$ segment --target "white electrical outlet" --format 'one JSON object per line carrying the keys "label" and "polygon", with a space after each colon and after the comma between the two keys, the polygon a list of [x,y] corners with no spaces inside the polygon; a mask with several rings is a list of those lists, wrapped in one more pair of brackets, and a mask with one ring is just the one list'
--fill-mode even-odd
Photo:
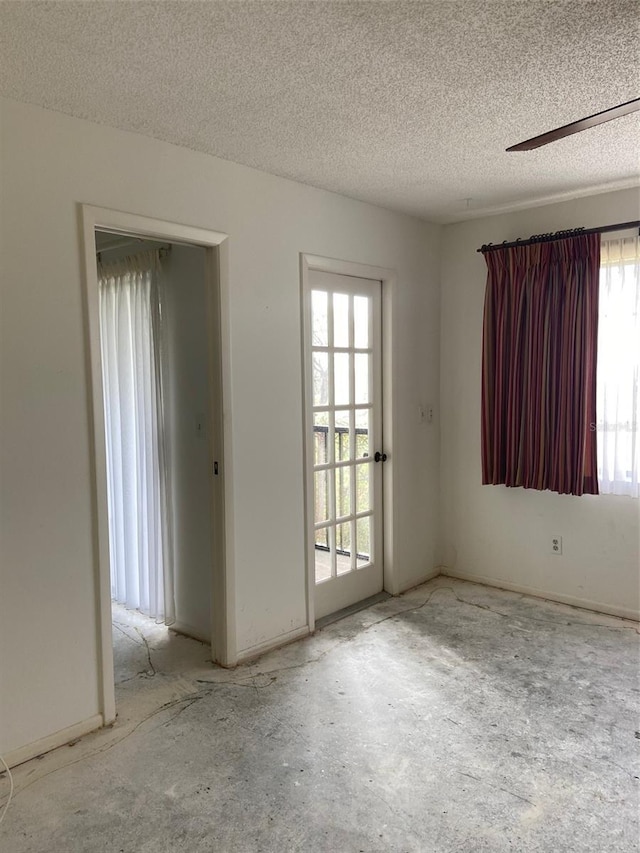
{"label": "white electrical outlet", "polygon": [[552,535],[551,540],[551,553],[555,555],[562,555],[563,552],[562,547],[562,536],[558,535]]}

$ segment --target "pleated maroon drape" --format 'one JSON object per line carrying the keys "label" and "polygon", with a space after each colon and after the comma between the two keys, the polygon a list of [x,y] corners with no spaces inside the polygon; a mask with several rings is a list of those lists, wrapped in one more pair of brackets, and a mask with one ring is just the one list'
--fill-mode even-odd
{"label": "pleated maroon drape", "polygon": [[590,234],[548,242],[493,250],[485,253],[488,272],[484,311],[482,407],[482,484],[502,484],[577,495],[598,493],[596,454],[596,376],[600,234]]}

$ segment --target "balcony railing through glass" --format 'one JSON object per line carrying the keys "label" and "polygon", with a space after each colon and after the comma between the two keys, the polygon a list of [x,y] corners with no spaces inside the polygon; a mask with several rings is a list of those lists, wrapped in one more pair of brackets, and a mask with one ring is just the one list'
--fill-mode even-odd
{"label": "balcony railing through glass", "polygon": [[[356,477],[356,495],[351,495],[351,464],[336,469],[336,493],[335,497],[336,517],[355,514],[353,498],[355,498],[355,507],[369,506],[369,476]],[[333,429],[334,441],[334,460],[340,460],[368,458],[368,428],[355,428],[354,433],[356,446],[351,456],[349,447],[350,435],[349,427],[336,425]],[[314,517],[317,523],[326,519],[328,502],[327,487],[328,477],[317,477],[314,493],[315,510]],[[330,430],[329,426],[316,424],[313,428],[314,436],[314,460],[329,460],[329,452]],[[349,522],[335,524],[336,553],[343,557],[350,557],[352,549],[352,526]],[[356,559],[358,563],[367,563],[370,558],[370,525],[366,524],[359,527]],[[315,549],[329,552],[328,526],[315,530]],[[349,508],[346,513],[339,510],[344,507]]]}

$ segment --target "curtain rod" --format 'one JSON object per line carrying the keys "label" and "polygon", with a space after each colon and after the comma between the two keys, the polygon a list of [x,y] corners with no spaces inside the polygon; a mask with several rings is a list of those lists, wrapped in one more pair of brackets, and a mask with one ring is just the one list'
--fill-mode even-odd
{"label": "curtain rod", "polygon": [[519,238],[515,241],[509,242],[505,241],[499,244],[485,244],[476,251],[484,254],[484,253],[500,249],[509,248],[547,242],[555,241],[588,234],[612,232],[634,228],[640,229],[640,220],[586,229],[582,226],[574,229],[562,230],[552,233],[534,235],[526,239]]}
{"label": "curtain rod", "polygon": [[[102,253],[122,249],[132,245],[141,246],[141,251],[146,250],[140,245],[146,242],[152,242],[157,243],[157,241],[146,241],[140,238],[134,238],[124,241],[103,246],[102,248],[96,249],[96,256],[99,260]],[[171,243],[162,243],[153,248],[161,253],[161,257],[165,256],[171,252]]]}
{"label": "curtain rod", "polygon": [[135,238],[125,239],[127,238],[113,241],[113,242],[104,244],[102,247],[96,249],[96,253],[124,248],[131,245],[137,245],[143,242],[140,238]]}

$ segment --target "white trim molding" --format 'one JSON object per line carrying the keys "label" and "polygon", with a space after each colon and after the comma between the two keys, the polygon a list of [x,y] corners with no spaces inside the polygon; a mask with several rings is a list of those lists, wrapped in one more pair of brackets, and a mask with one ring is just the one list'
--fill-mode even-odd
{"label": "white trim molding", "polygon": [[253,660],[269,652],[290,644],[306,637],[310,635],[309,627],[306,625],[285,633],[277,637],[258,644],[238,652],[237,659],[237,664],[243,664]]}
{"label": "white trim molding", "polygon": [[99,714],[92,717],[7,753],[4,757],[7,764],[11,768],[65,745],[104,726],[103,716]]}
{"label": "white trim molding", "polygon": [[[394,522],[393,431],[395,404],[393,373],[394,308],[397,286],[397,276],[394,270],[360,263],[325,257],[310,253],[300,253],[300,270],[301,352],[305,366],[305,293],[307,289],[309,272],[313,270],[335,274],[380,281],[382,286],[382,397],[384,446],[390,460],[385,464],[383,498],[383,589],[394,596],[400,593],[394,561],[393,539],[395,526]],[[304,513],[305,521],[306,588],[307,618],[310,633],[315,629],[314,589],[315,585],[313,544],[308,527],[309,508],[313,503],[311,482],[306,473],[310,470],[312,450],[305,431],[303,446],[303,469],[305,473],[304,495],[305,499]],[[302,377],[303,423],[307,424],[305,389],[305,374],[303,369]]]}
{"label": "white trim molding", "polygon": [[442,576],[453,578],[518,593],[603,614],[640,622],[640,612],[630,608],[620,607],[560,593],[542,590],[537,588],[515,583],[502,579],[462,572],[442,566],[439,571]]}
{"label": "white trim molding", "polygon": [[397,594],[403,594],[424,584],[436,578],[442,574],[442,571],[440,567],[436,567],[427,571],[417,580],[412,580],[405,584],[401,585]]}
{"label": "white trim molding", "polygon": [[215,508],[213,522],[216,528],[218,548],[213,556],[212,577],[212,657],[225,666],[235,665],[236,658],[235,594],[233,556],[233,477],[232,472],[230,392],[227,237],[224,233],[79,203],[83,264],[89,392],[89,416],[93,447],[93,487],[94,561],[96,569],[99,660],[99,694],[100,724],[109,725],[116,717],[112,638],[106,461],[99,316],[99,301],[96,259],[95,229],[101,229],[112,232],[200,246],[208,249],[207,274],[209,339],[219,342],[217,347],[211,347],[211,371],[212,393],[223,401],[212,423],[212,457],[221,462],[220,476],[212,478]]}

